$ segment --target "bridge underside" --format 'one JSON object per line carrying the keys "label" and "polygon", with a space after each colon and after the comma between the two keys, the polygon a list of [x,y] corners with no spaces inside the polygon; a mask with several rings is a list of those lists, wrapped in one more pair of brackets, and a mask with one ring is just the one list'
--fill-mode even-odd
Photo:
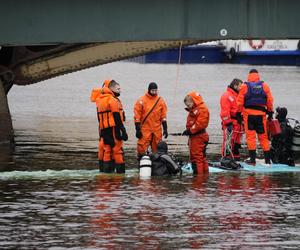
{"label": "bridge underside", "polygon": [[79,44],[58,45],[46,46],[24,46],[2,47],[0,51],[0,144],[13,142],[13,134],[12,123],[6,96],[8,92],[14,84],[19,85],[26,85],[34,83],[57,76],[73,72],[98,65],[120,60],[145,54],[154,51],[182,46],[200,42],[200,40],[194,40],[190,41],[155,41],[133,42],[121,42],[101,43]]}
{"label": "bridge underside", "polygon": [[1,33],[0,45],[15,46],[58,44],[69,44],[124,41],[201,40],[235,39],[250,38],[264,39],[299,38],[300,32],[298,25],[300,21],[299,11],[300,7],[300,1],[296,0],[161,0],[65,0],[56,1],[50,0],[38,1],[34,0],[7,0],[1,2],[0,29]]}
{"label": "bridge underside", "polygon": [[62,0],[58,1],[48,0],[39,1],[35,0],[8,0],[1,2],[0,31],[0,142],[13,140],[11,123],[6,96],[13,84],[25,85],[34,83],[60,75],[107,63],[141,55],[149,52],[212,40],[227,39],[262,39],[277,39],[300,38],[299,17],[300,1],[294,0],[162,0],[85,0]]}
{"label": "bridge underside", "polygon": [[300,30],[298,26],[300,22],[300,1],[294,0],[154,0],[109,0],[72,0],[62,0],[58,1],[48,0],[39,1],[33,0],[9,0],[1,2],[0,28],[0,73],[6,93],[10,88],[12,84],[30,84],[59,75],[106,63],[123,59],[167,48],[178,47],[182,40],[184,45],[213,40],[227,39],[256,38],[261,39],[300,38]]}
{"label": "bridge underside", "polygon": [[164,49],[177,47],[191,44],[201,42],[200,40],[192,40],[188,41],[154,41],[132,42],[121,42],[101,43],[79,44],[58,45],[46,46],[26,46],[4,47],[0,50],[0,76],[4,83],[6,94],[12,85],[10,84],[25,85],[34,83],[60,75],[69,73],[87,68],[145,54],[150,52]]}

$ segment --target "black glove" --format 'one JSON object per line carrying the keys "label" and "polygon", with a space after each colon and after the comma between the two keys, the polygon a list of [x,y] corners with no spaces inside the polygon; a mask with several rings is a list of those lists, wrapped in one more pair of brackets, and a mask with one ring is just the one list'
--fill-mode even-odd
{"label": "black glove", "polygon": [[120,128],[116,127],[115,128],[115,136],[117,140],[122,140],[122,136]]}
{"label": "black glove", "polygon": [[122,127],[121,129],[122,135],[122,139],[123,141],[127,141],[128,139],[128,135],[126,131],[125,127]]}
{"label": "black glove", "polygon": [[231,133],[233,129],[233,125],[231,121],[230,123],[226,124],[226,128],[229,134],[230,133]]}
{"label": "black glove", "polygon": [[163,135],[165,139],[168,137],[167,122],[165,121],[162,122],[163,130]]}
{"label": "black glove", "polygon": [[113,115],[116,127],[115,128],[115,136],[117,140],[124,140],[124,141],[128,140],[128,136],[126,132],[126,130],[123,124],[120,113],[118,112],[113,112]]}
{"label": "black glove", "polygon": [[237,112],[236,114],[236,118],[239,125],[240,124],[241,126],[243,119],[243,118],[241,114],[241,112]]}
{"label": "black glove", "polygon": [[189,129],[185,129],[187,130],[183,131],[182,135],[184,136],[188,136],[192,134],[191,133]]}
{"label": "black glove", "polygon": [[267,119],[270,120],[274,119],[273,118],[273,112],[271,111],[267,111],[267,115],[268,115]]}
{"label": "black glove", "polygon": [[135,123],[136,134],[136,138],[140,139],[141,137],[142,139],[142,134],[141,129],[140,122],[136,122],[138,123]]}

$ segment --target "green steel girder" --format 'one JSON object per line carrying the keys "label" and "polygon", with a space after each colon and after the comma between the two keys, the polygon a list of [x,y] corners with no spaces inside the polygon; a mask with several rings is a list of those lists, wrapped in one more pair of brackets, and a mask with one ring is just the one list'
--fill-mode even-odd
{"label": "green steel girder", "polygon": [[8,46],[36,45],[65,43],[82,43],[128,41],[188,40],[207,40],[253,38],[279,39],[300,38],[300,31],[299,27],[300,19],[300,1],[296,0],[147,0],[34,0],[0,0],[1,13],[0,18],[0,45]]}

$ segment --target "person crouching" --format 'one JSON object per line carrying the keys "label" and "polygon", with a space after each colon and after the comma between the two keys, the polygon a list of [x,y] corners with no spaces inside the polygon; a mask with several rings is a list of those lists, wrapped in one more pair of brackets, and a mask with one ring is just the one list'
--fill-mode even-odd
{"label": "person crouching", "polygon": [[157,152],[150,154],[150,158],[152,162],[152,170],[151,175],[154,176],[172,175],[176,175],[180,171],[180,167],[168,154],[168,146],[166,142],[162,141],[158,143],[157,148]]}
{"label": "person crouching", "polygon": [[189,113],[187,119],[186,126],[186,130],[181,134],[189,136],[189,140],[188,142],[190,153],[190,158],[194,174],[200,174],[208,172],[208,162],[206,156],[206,148],[209,140],[209,136],[205,129],[208,127],[210,113],[200,94],[195,91],[188,93],[184,99],[184,102],[186,106],[186,109]]}
{"label": "person crouching", "polygon": [[287,118],[288,111],[287,108],[283,107],[277,107],[276,110],[276,116],[275,118],[280,122],[281,132],[280,134],[274,136],[271,140],[271,148],[270,152],[272,161],[274,163],[286,164],[290,166],[295,166],[294,158],[293,156],[293,152],[291,148],[292,146],[293,136],[294,134],[293,129],[290,124]]}

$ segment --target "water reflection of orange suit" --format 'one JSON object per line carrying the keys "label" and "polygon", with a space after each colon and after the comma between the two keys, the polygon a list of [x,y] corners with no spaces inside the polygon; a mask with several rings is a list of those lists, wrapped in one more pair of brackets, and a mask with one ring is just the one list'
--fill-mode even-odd
{"label": "water reflection of orange suit", "polygon": [[[118,246],[119,242],[114,242],[114,240],[118,239],[118,234],[122,232],[117,222],[117,218],[121,218],[120,217],[122,213],[122,208],[118,207],[115,203],[118,199],[116,199],[121,186],[124,180],[124,176],[120,175],[98,175],[95,182],[96,188],[96,203],[95,207],[97,216],[91,219],[92,230],[96,237],[94,241],[90,243],[93,247],[97,248],[101,248],[105,247],[110,248],[113,246]],[[101,239],[98,244],[97,239]]]}
{"label": "water reflection of orange suit", "polygon": [[[148,199],[145,203],[145,197],[154,197],[155,201],[159,197],[163,197],[168,195],[167,192],[169,189],[169,185],[164,187],[162,183],[168,183],[170,182],[165,182],[161,179],[152,178],[150,179],[134,179],[132,183],[138,191],[135,196],[136,199],[140,199],[142,203],[139,209],[134,209],[137,211],[131,215],[131,218],[135,218],[134,221],[134,227],[138,235],[134,236],[139,238],[139,249],[142,249],[144,247],[151,249],[161,249],[161,238],[157,232],[165,232],[165,226],[168,221],[167,217],[165,214],[164,210],[161,206],[151,205],[152,198]],[[139,232],[148,232],[142,235],[142,238]]]}
{"label": "water reflection of orange suit", "polygon": [[208,167],[208,163],[206,157],[206,149],[209,139],[208,133],[206,131],[209,121],[209,111],[202,98],[200,94],[196,92],[191,92],[187,94],[193,99],[194,105],[191,110],[188,110],[189,113],[187,119],[186,126],[186,130],[183,134],[187,131],[186,135],[189,135],[189,141],[190,159],[193,165],[193,169],[195,174],[200,174],[209,171]]}
{"label": "water reflection of orange suit", "polygon": [[[208,226],[208,222],[201,212],[200,214],[199,209],[193,209],[188,212],[187,216],[188,222],[191,226],[187,230],[193,235],[198,234],[196,235],[200,235],[203,234]],[[197,198],[202,199],[202,198],[207,196],[207,185],[209,177],[209,172],[202,173],[204,174],[194,176],[192,181],[191,188],[194,191]],[[206,240],[201,237],[193,237],[189,242],[190,247],[193,249],[201,249],[206,244]]]}
{"label": "water reflection of orange suit", "polygon": [[[140,127],[141,132],[142,136],[138,139],[137,146],[137,152],[139,157],[145,154],[149,145],[151,146],[152,152],[157,152],[157,145],[162,139],[162,123],[166,124],[166,120],[167,108],[165,101],[160,97],[156,95],[154,97],[147,92],[143,96],[138,99],[134,106],[134,119],[136,127]],[[155,105],[156,101],[158,103]],[[152,110],[153,106],[155,108]]]}
{"label": "water reflection of orange suit", "polygon": [[[253,203],[253,196],[263,194],[271,194],[269,190],[272,188],[276,187],[276,184],[271,181],[270,177],[266,176],[262,176],[259,181],[257,176],[250,175],[243,179],[240,175],[222,175],[217,179],[218,191],[219,196],[225,197],[225,199],[227,195],[229,200],[231,196],[232,197],[237,197],[232,199],[240,198],[238,202],[244,206],[245,210],[243,214],[233,210],[231,214],[229,210],[227,215],[223,215],[219,217],[219,222],[225,230],[231,229],[237,230],[241,230],[246,224],[253,223],[258,225],[262,228],[267,229],[271,229],[271,222],[268,218],[267,213],[264,217],[264,214],[260,212],[255,210],[253,215],[250,217],[246,207],[247,207],[247,202]],[[255,188],[258,192],[253,192]],[[272,196],[270,200],[273,200]]]}
{"label": "water reflection of orange suit", "polygon": [[[91,247],[98,248],[133,248],[127,243],[132,241],[136,242],[138,239],[138,244],[139,248],[145,247],[158,248],[161,244],[160,239],[156,232],[163,232],[167,218],[160,207],[154,207],[150,206],[148,201],[144,202],[146,196],[152,196],[156,197],[163,194],[164,190],[168,190],[157,184],[157,180],[153,179],[142,180],[137,178],[128,179],[121,175],[98,175],[96,179],[96,206],[97,217],[92,218],[91,222],[93,232],[96,238],[91,244]],[[130,227],[130,236],[123,233],[128,231],[128,224]],[[122,237],[127,242],[120,246]],[[127,194],[134,196],[134,199],[128,199]],[[123,185],[130,185],[130,189],[124,188]],[[136,202],[138,202],[139,207],[135,207]],[[146,235],[140,235],[147,231]],[[133,244],[135,249],[136,243]],[[161,185],[161,180],[158,181]],[[153,232],[152,234],[148,232]]]}

